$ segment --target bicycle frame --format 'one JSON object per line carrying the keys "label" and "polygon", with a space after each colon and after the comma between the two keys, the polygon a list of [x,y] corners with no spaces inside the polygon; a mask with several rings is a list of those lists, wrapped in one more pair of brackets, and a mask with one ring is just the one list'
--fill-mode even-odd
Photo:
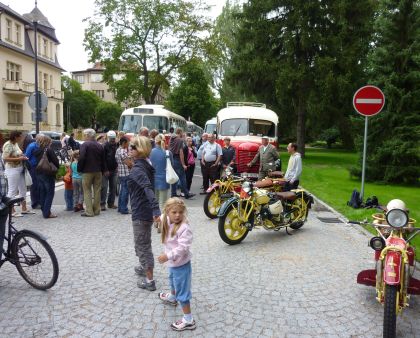
{"label": "bicycle frame", "polygon": [[17,233],[18,232],[16,228],[11,224],[13,224],[12,219],[12,208],[10,207],[8,212],[7,227],[7,237],[5,233],[4,239],[7,243],[7,250],[2,252],[4,256],[0,261],[0,268],[7,261],[12,262],[10,263],[15,264],[15,261],[11,253],[12,242],[14,237]]}

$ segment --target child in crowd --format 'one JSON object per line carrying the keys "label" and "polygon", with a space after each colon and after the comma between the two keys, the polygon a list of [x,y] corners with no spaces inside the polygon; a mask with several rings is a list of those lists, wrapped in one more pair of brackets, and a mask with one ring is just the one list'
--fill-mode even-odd
{"label": "child in crowd", "polygon": [[73,191],[74,208],[74,212],[76,212],[84,210],[83,205],[83,198],[82,177],[80,173],[78,173],[77,169],[77,165],[80,153],[78,149],[73,152],[71,165],[70,165],[72,173]]}
{"label": "child in crowd", "polygon": [[171,328],[176,331],[193,330],[196,328],[196,324],[192,316],[190,307],[191,291],[191,277],[192,273],[191,264],[191,254],[190,249],[192,242],[192,232],[186,218],[186,204],[179,198],[174,197],[167,200],[164,209],[162,217],[162,242],[164,245],[164,253],[158,257],[158,261],[162,264],[168,261],[169,275],[170,293],[159,292],[159,297],[164,303],[176,306],[178,302],[180,303],[184,314],[183,318],[171,324]]}
{"label": "child in crowd", "polygon": [[73,193],[72,174],[71,169],[69,164],[67,162],[65,165],[66,172],[63,178],[64,184],[64,197],[66,205],[66,211],[73,211]]}

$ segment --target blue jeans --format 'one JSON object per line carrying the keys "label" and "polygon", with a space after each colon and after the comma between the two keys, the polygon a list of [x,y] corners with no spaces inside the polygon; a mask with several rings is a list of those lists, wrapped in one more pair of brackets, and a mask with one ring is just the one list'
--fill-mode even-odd
{"label": "blue jeans", "polygon": [[40,202],[42,213],[44,218],[48,218],[51,213],[51,208],[54,197],[55,189],[55,176],[50,176],[43,174],[37,174],[37,177],[39,185],[40,198]]}
{"label": "blue jeans", "polygon": [[30,171],[29,171],[33,182],[30,188],[30,192],[31,204],[32,208],[35,208],[40,205],[39,185],[38,182],[37,176],[35,170],[35,168],[31,166]]}
{"label": "blue jeans", "polygon": [[187,188],[186,176],[185,171],[179,158],[180,157],[174,157],[173,160],[173,168],[178,176],[180,180],[176,183],[171,185],[171,197],[177,196],[176,195],[176,191],[178,183],[180,184],[181,190],[184,194],[185,196],[189,196],[189,192]]}
{"label": "blue jeans", "polygon": [[191,262],[190,262],[178,267],[169,267],[169,280],[171,291],[175,291],[176,300],[180,302],[181,306],[183,307],[189,304],[192,296],[191,293],[191,281],[192,273]]}
{"label": "blue jeans", "polygon": [[64,192],[64,197],[66,204],[66,210],[69,211],[73,211],[74,206],[73,199],[73,190],[69,189],[65,189]]}
{"label": "blue jeans", "polygon": [[120,176],[119,179],[120,184],[120,188],[118,200],[118,212],[123,213],[128,213],[128,199],[129,195],[127,182],[128,178],[128,176]]}

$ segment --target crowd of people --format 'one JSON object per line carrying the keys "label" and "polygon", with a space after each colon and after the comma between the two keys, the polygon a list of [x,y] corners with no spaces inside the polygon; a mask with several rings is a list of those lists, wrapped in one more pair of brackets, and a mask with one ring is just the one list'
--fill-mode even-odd
{"label": "crowd of people", "polygon": [[[66,165],[66,173],[63,178],[66,210],[80,212],[82,217],[94,217],[109,209],[116,209],[121,214],[131,214],[135,250],[139,263],[133,270],[141,277],[137,284],[139,288],[151,291],[157,290],[153,274],[155,262],[151,244],[152,230],[155,225],[160,233],[164,251],[157,258],[158,262],[168,266],[170,292],[159,292],[159,299],[170,306],[180,303],[184,315],[182,319],[173,323],[170,328],[178,331],[194,329],[196,325],[191,313],[190,303],[191,295],[191,254],[192,232],[186,217],[187,209],[184,201],[194,197],[191,188],[197,158],[200,164],[203,180],[200,194],[205,194],[210,184],[220,177],[226,168],[235,166],[236,157],[235,148],[230,145],[230,137],[225,137],[223,148],[216,142],[214,134],[203,134],[201,138],[185,134],[182,129],[170,130],[169,141],[155,130],[150,131],[146,128],[141,128],[138,135],[129,138],[113,131],[97,136],[93,129],[83,130],[84,142],[80,145],[74,141],[74,135],[62,137],[62,145],[67,148],[71,142],[71,160]],[[43,218],[56,218],[51,209],[55,191],[55,182],[59,161],[51,146],[51,138],[40,133],[34,140],[25,140],[22,132],[14,131],[3,147],[0,176],[0,240],[4,237],[5,225],[3,197],[26,197],[27,185],[26,169],[30,177],[30,202],[32,209],[28,208],[26,201],[22,201],[20,213],[14,210],[12,216],[17,217],[31,213],[33,209],[41,209]],[[263,136],[261,148],[248,166],[260,162],[259,178],[265,177],[269,171],[274,169],[273,164],[278,158],[277,150]],[[285,176],[289,189],[297,187],[302,169],[300,156],[296,144],[290,143],[287,149],[291,155]],[[169,185],[166,180],[166,168],[170,163],[179,178],[177,183]],[[118,179],[119,188],[118,205],[115,205]],[[23,144],[22,151],[19,144]]]}

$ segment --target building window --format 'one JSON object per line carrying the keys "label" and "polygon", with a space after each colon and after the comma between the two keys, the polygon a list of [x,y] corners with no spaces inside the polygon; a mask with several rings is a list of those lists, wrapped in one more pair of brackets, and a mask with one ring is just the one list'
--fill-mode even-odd
{"label": "building window", "polygon": [[48,43],[47,39],[43,39],[43,55],[44,57],[48,57]]}
{"label": "building window", "polygon": [[7,62],[7,80],[10,81],[19,81],[21,78],[21,66],[13,63],[11,62]]}
{"label": "building window", "polygon": [[77,79],[75,80],[81,84],[85,83],[84,82],[84,75],[76,75],[75,79]]}
{"label": "building window", "polygon": [[20,46],[21,44],[21,25],[17,24],[15,24],[15,30],[16,40],[16,44]]}
{"label": "building window", "polygon": [[106,91],[102,90],[94,90],[95,94],[99,97],[103,99],[104,97],[104,92]]}
{"label": "building window", "polygon": [[51,40],[49,43],[50,58],[52,59],[54,58],[53,53],[53,45]]}
{"label": "building window", "polygon": [[48,87],[48,74],[44,73],[43,76],[43,87],[44,91],[47,91]]}
{"label": "building window", "polygon": [[50,83],[49,81],[50,85],[50,88],[54,88],[53,83],[53,77],[51,74],[49,77]]}
{"label": "building window", "polygon": [[42,89],[42,73],[43,72],[39,71],[38,76],[38,85],[39,89]]}
{"label": "building window", "polygon": [[56,104],[56,124],[57,126],[61,126],[61,112],[60,105],[58,104]]}
{"label": "building window", "polygon": [[8,103],[8,124],[22,124],[23,116],[23,106],[22,104]]}
{"label": "building window", "polygon": [[37,54],[40,55],[41,55],[41,37],[38,33],[37,38]]}
{"label": "building window", "polygon": [[103,78],[102,74],[93,73],[92,75],[91,73],[91,82],[97,83],[102,82]]}
{"label": "building window", "polygon": [[6,38],[8,41],[12,41],[12,21],[8,19],[6,19]]}

